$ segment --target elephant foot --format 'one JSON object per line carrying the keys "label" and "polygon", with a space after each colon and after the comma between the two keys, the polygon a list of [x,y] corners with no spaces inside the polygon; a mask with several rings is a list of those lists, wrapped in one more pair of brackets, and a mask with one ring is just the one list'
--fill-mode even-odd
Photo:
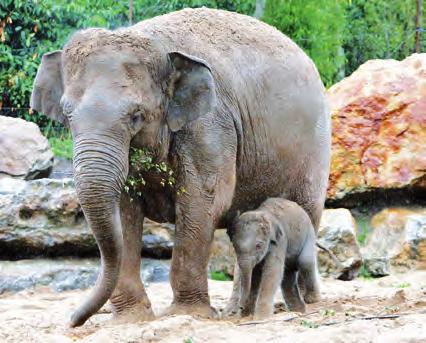
{"label": "elephant foot", "polygon": [[221,317],[224,319],[237,319],[241,317],[241,311],[239,307],[238,302],[234,302],[232,301],[227,304],[227,305],[221,312]]}
{"label": "elephant foot", "polygon": [[253,320],[263,320],[269,318],[273,316],[273,312],[268,311],[266,312],[255,312],[253,316]]}
{"label": "elephant foot", "polygon": [[217,311],[212,307],[208,304],[197,304],[193,305],[172,303],[169,308],[167,308],[163,315],[180,315],[184,314],[205,319],[219,319],[219,315]]}
{"label": "elephant foot", "polygon": [[304,296],[304,299],[305,303],[310,304],[315,303],[320,301],[321,299],[319,292],[311,291],[313,292],[306,292]]}
{"label": "elephant foot", "polygon": [[124,287],[126,288],[117,287],[110,299],[110,302],[112,306],[112,311],[114,315],[114,318],[120,322],[130,322],[149,321],[155,319],[155,316],[148,298],[142,284],[138,287]]}
{"label": "elephant foot", "polygon": [[304,303],[302,302],[298,302],[290,303],[291,302],[287,303],[287,307],[290,312],[296,312],[305,313],[306,311],[306,307]]}

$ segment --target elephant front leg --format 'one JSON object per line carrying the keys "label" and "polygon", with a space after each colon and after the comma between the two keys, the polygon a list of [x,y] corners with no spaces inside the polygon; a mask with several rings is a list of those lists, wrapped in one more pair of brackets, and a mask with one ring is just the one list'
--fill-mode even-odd
{"label": "elephant front leg", "polygon": [[234,270],[233,283],[233,287],[231,296],[226,306],[223,310],[222,313],[222,317],[225,318],[231,318],[237,315],[238,315],[239,309],[239,305],[241,294],[241,282],[240,271],[238,265],[238,263],[235,263]]}
{"label": "elephant front leg", "polygon": [[175,241],[172,258],[171,273],[170,277],[174,298],[173,302],[169,310],[169,314],[194,314],[209,318],[215,318],[217,315],[214,309],[210,306],[210,301],[208,293],[207,268],[214,229],[213,224],[207,209],[202,209],[203,205],[194,201],[194,204],[182,210],[177,220],[176,226]]}
{"label": "elephant front leg", "polygon": [[[218,212],[215,201],[214,182],[207,183],[211,187],[206,187],[206,182],[195,173],[187,175],[187,179],[184,184],[185,192],[178,196],[176,203],[176,227],[170,279],[173,291],[174,299],[168,313],[177,313],[194,314],[209,318],[217,318],[217,313],[210,305],[210,301],[208,293],[207,268],[215,226],[215,217]],[[217,179],[213,176],[209,181]]]}
{"label": "elephant front leg", "polygon": [[285,260],[285,256],[282,256],[282,252],[277,252],[278,248],[274,248],[273,251],[268,254],[265,259],[259,289],[257,296],[253,319],[263,319],[273,315],[274,305],[274,296],[282,280]]}
{"label": "elephant front leg", "polygon": [[122,193],[120,210],[123,232],[123,242],[124,244],[122,261],[118,283],[114,292],[110,299],[114,314],[119,318],[125,321],[142,321],[154,319],[154,315],[142,281],[140,275],[143,224],[144,216],[143,212],[137,200],[131,201],[129,194]]}

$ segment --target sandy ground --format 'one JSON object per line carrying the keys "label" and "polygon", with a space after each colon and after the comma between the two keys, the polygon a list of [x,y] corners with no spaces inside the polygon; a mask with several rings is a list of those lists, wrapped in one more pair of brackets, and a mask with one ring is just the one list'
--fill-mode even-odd
{"label": "sandy ground", "polygon": [[[426,270],[374,280],[366,280],[360,279],[349,282],[323,279],[322,292],[323,299],[319,304],[309,305],[307,313],[303,315],[283,312],[278,305],[277,312],[270,320],[262,322],[245,321],[235,322],[194,319],[188,315],[161,317],[154,321],[142,323],[120,324],[113,320],[110,313],[97,314],[82,327],[74,329],[67,328],[67,321],[72,311],[87,294],[87,291],[73,291],[57,293],[42,287],[13,294],[9,293],[0,296],[0,342],[161,342],[195,343],[200,342],[316,342],[426,342]],[[161,313],[171,301],[171,290],[168,283],[156,283],[150,285],[147,290],[156,312]],[[210,281],[210,292],[213,305],[217,308],[223,308],[231,291],[231,282]],[[282,299],[277,293],[277,303]],[[383,316],[380,318],[370,318],[375,316]]]}

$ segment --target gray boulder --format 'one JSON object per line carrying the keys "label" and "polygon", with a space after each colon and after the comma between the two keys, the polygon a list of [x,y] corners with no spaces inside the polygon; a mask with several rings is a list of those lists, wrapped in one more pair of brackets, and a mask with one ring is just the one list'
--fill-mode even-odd
{"label": "gray boulder", "polygon": [[365,266],[368,272],[374,276],[382,276],[387,275],[392,272],[405,272],[411,269],[426,269],[426,209],[391,208],[382,210],[371,219],[372,232],[367,238],[366,244],[362,251],[365,261]]}
{"label": "gray boulder", "polygon": [[[98,254],[97,244],[86,222],[78,200],[72,179],[43,179],[28,181],[19,180],[11,178],[2,178],[0,182],[0,258],[19,259],[37,256],[93,256]],[[146,220],[143,239],[144,245],[143,254],[150,257],[163,258],[171,258],[174,226],[169,224],[160,224]]]}
{"label": "gray boulder", "polygon": [[[99,270],[99,261],[97,258],[85,259],[70,259],[56,258],[54,259],[40,259],[13,261],[0,261],[0,294],[7,292],[15,292],[38,286],[47,286],[57,292],[78,289],[85,289],[94,285],[96,281]],[[170,261],[166,260],[159,261],[147,258],[142,260],[141,273],[141,277],[144,283],[150,283],[167,281],[170,267]]]}
{"label": "gray boulder", "polygon": [[356,223],[349,210],[342,208],[338,209],[330,209],[324,210],[321,220],[320,227],[318,233],[318,242],[323,246],[332,252],[337,259],[337,261],[332,258],[328,253],[320,249],[318,251],[319,272],[325,276],[332,276],[341,280],[351,280],[357,277],[362,263],[362,258],[359,245],[356,236]]}
{"label": "gray boulder", "polygon": [[2,116],[0,116],[0,178],[9,176],[28,180],[47,177],[52,169],[54,157],[47,140],[41,133],[39,127],[34,123],[28,122],[22,119]]}

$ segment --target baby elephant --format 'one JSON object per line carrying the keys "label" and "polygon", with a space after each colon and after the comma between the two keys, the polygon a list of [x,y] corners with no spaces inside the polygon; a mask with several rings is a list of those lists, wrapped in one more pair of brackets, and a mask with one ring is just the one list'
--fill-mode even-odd
{"label": "baby elephant", "polygon": [[229,234],[237,255],[239,270],[240,293],[239,306],[242,316],[253,314],[255,319],[264,318],[273,315],[273,299],[280,282],[284,299],[289,310],[300,312],[305,312],[305,304],[300,295],[298,287],[298,275],[302,276],[308,296],[305,300],[309,303],[319,301],[319,285],[315,247],[316,237],[310,218],[304,210],[294,202],[279,198],[268,198],[257,210],[245,212],[238,217],[233,228]]}

